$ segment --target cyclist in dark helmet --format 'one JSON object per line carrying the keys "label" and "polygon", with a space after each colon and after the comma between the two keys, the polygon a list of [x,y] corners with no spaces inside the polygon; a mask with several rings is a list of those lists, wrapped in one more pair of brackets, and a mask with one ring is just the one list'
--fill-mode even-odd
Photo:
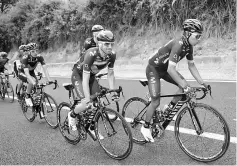
{"label": "cyclist in dark helmet", "polygon": [[[98,43],[98,47],[93,47],[87,50],[86,52],[74,66],[73,71],[71,78],[72,84],[74,85],[77,95],[81,99],[81,103],[77,105],[74,111],[68,114],[69,125],[73,130],[77,130],[76,125],[76,114],[86,109],[87,104],[90,100],[90,96],[96,93],[96,92],[100,92],[99,85],[95,77],[98,72],[107,67],[108,69],[108,80],[110,89],[114,89],[115,87],[114,67],[114,63],[116,58],[116,55],[113,50],[114,42],[114,36],[112,32],[108,30],[100,31],[97,37]],[[116,93],[112,95],[117,95]]]}
{"label": "cyclist in dark helmet", "polygon": [[[141,132],[147,141],[154,142],[154,140],[151,134],[150,126],[150,122],[154,113],[156,109],[160,104],[160,91],[161,87],[160,82],[160,78],[179,87],[178,93],[190,93],[192,90],[187,82],[180,73],[176,70],[176,66],[179,61],[185,57],[188,62],[188,67],[191,73],[198,83],[202,85],[207,88],[207,84],[203,80],[200,75],[195,65],[193,57],[193,46],[199,43],[203,32],[203,27],[200,21],[196,19],[186,19],[183,24],[183,36],[177,39],[173,39],[160,48],[156,54],[149,59],[148,64],[146,70],[146,76],[148,80],[148,87],[151,98],[151,103],[148,108],[146,115],[145,124],[141,128]],[[183,100],[182,97],[174,97],[164,112],[168,114],[177,103],[178,101]]]}
{"label": "cyclist in dark helmet", "polygon": [[34,71],[38,64],[40,63],[42,66],[45,76],[47,79],[47,81],[51,81],[50,77],[47,70],[46,64],[43,57],[42,56],[38,54],[38,45],[35,43],[31,43],[27,44],[29,50],[29,54],[28,55],[24,55],[21,60],[22,65],[22,69],[20,69],[19,76],[20,79],[24,82],[28,83],[27,88],[27,94],[25,99],[27,106],[33,106],[33,104],[31,100],[30,95],[31,92],[33,87],[37,82],[38,81]]}
{"label": "cyclist in dark helmet", "polygon": [[99,32],[105,29],[100,25],[94,25],[91,30],[93,37],[87,38],[84,43],[84,46],[81,52],[81,57],[85,52],[85,51],[89,49],[89,48],[96,47],[97,45],[97,41],[96,37]]}

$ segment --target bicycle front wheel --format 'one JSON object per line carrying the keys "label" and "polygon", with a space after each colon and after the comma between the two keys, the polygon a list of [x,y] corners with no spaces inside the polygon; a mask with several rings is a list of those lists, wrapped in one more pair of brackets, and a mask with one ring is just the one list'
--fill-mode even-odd
{"label": "bicycle front wheel", "polygon": [[57,114],[57,107],[58,107],[57,103],[53,97],[46,93],[44,93],[44,97],[42,99],[42,105],[43,111],[45,115],[45,119],[49,126],[50,126],[55,129],[56,128],[58,127]]}
{"label": "bicycle front wheel", "polygon": [[11,103],[14,102],[14,91],[12,86],[9,82],[7,83],[6,84],[5,88],[6,92],[5,97],[7,96],[9,100]]}
{"label": "bicycle front wheel", "polygon": [[[177,117],[175,124],[175,136],[178,143],[182,150],[189,156],[194,159],[198,161],[205,162],[209,162],[214,161],[218,159],[224,155],[228,148],[230,141],[230,133],[229,128],[225,120],[221,114],[215,109],[205,104],[197,103],[193,107],[193,112],[187,107],[180,111]],[[191,113],[194,114],[193,118],[190,117]],[[201,130],[199,129],[198,124],[201,126]]]}
{"label": "bicycle front wheel", "polygon": [[[116,111],[119,113],[119,103],[116,101],[112,101],[110,105],[106,106],[106,108],[115,110]],[[116,120],[117,120],[117,116],[113,114],[110,114],[109,117],[112,122]]]}
{"label": "bicycle front wheel", "polygon": [[138,144],[143,144],[147,143],[140,130],[143,123],[145,123],[145,112],[147,108],[147,101],[139,97],[133,97],[129,99],[128,99],[125,103],[122,110],[122,115],[129,124],[130,124],[132,132],[133,137],[133,141]]}
{"label": "bicycle front wheel", "polygon": [[68,120],[68,114],[71,110],[70,108],[70,104],[63,102],[59,104],[57,111],[57,118],[60,131],[62,135],[68,143],[75,145],[80,142],[81,139],[79,134],[78,130],[74,131],[69,127]]}
{"label": "bicycle front wheel", "polygon": [[[103,110],[97,114],[97,115],[95,119],[95,132],[98,140],[101,146],[104,150],[111,158],[119,160],[126,159],[124,158],[128,157],[132,150],[133,144],[131,131],[128,125],[124,119],[120,114],[113,110],[108,108],[107,108]],[[117,120],[112,122],[109,117],[109,115],[115,115],[117,118]],[[103,137],[102,139],[99,135],[100,135],[104,136]]]}
{"label": "bicycle front wheel", "polygon": [[24,95],[21,103],[21,107],[24,115],[29,122],[33,122],[36,116],[36,114],[35,107],[31,107],[27,106],[25,101],[25,97]]}

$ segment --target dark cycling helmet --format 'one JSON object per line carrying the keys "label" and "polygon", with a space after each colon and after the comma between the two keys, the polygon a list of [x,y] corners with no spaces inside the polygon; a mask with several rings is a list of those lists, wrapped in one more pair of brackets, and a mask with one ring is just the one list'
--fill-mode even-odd
{"label": "dark cycling helmet", "polygon": [[29,50],[36,50],[38,46],[36,43],[30,43],[27,45],[29,48]]}
{"label": "dark cycling helmet", "polygon": [[106,42],[114,42],[115,40],[114,36],[112,32],[108,30],[104,30],[106,31],[100,31],[97,36],[97,40],[99,41]]}
{"label": "dark cycling helmet", "polygon": [[105,29],[100,25],[94,25],[91,30],[93,32],[97,32]]}
{"label": "dark cycling helmet", "polygon": [[195,32],[202,33],[203,31],[203,27],[200,21],[196,19],[186,19],[183,24],[183,29],[184,31]]}
{"label": "dark cycling helmet", "polygon": [[29,47],[26,45],[21,45],[19,48],[19,50],[25,52],[25,51],[29,51]]}
{"label": "dark cycling helmet", "polygon": [[6,58],[8,55],[6,52],[0,52],[0,57]]}

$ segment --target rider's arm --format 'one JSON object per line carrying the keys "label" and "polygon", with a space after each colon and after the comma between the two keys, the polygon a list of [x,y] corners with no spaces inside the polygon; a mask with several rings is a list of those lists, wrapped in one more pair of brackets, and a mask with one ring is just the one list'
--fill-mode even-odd
{"label": "rider's arm", "polygon": [[5,66],[5,68],[8,72],[8,74],[11,70],[11,68],[9,64],[9,60],[5,65],[4,68]]}
{"label": "rider's arm", "polygon": [[116,57],[115,53],[114,55],[113,53],[111,56],[110,64],[109,62],[108,69],[108,80],[110,89],[115,89],[115,80],[114,72],[113,68],[114,70],[114,65]]}
{"label": "rider's arm", "polygon": [[47,67],[45,63],[44,59],[41,55],[39,58],[39,60],[42,66],[44,74],[47,79],[47,81],[51,81],[51,79],[48,72]]}
{"label": "rider's arm", "polygon": [[24,72],[27,78],[27,80],[28,78],[30,82],[31,82],[34,86],[35,82],[32,76],[30,75],[29,70],[28,68],[24,68]]}
{"label": "rider's arm", "polygon": [[196,80],[199,84],[203,85],[204,82],[199,73],[193,60],[188,60],[188,65],[189,71],[190,71],[192,75]]}
{"label": "rider's arm", "polygon": [[171,51],[169,58],[168,70],[167,71],[169,74],[180,87],[184,88],[189,85],[188,84],[186,81],[187,80],[182,79],[179,75],[176,69],[176,67],[178,60],[178,55],[180,54],[181,50],[180,46],[179,45],[175,45]]}
{"label": "rider's arm", "polygon": [[84,57],[83,73],[83,80],[82,78],[83,82],[82,80],[83,91],[85,96],[85,98],[88,102],[90,99],[90,90],[89,85],[90,75],[91,67],[94,61],[95,57],[95,56],[94,52],[90,51],[88,53],[87,51]]}

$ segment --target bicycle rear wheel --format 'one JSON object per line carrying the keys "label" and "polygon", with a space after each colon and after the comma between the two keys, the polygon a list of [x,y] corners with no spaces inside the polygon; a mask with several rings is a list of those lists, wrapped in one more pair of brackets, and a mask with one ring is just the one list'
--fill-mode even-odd
{"label": "bicycle rear wheel", "polygon": [[14,91],[12,85],[8,82],[7,84],[6,82],[5,88],[6,92],[5,97],[7,96],[9,100],[11,103],[14,102]]}
{"label": "bicycle rear wheel", "polygon": [[[142,126],[143,123],[145,123],[144,109],[147,109],[147,101],[139,97],[133,97],[129,99],[125,102],[125,103],[122,110],[122,115],[129,124],[130,124],[134,142],[139,144],[143,144],[147,143],[140,130]],[[141,113],[141,115],[138,114]],[[144,110],[143,112],[141,111]]]}
{"label": "bicycle rear wheel", "polygon": [[44,97],[42,99],[42,106],[45,117],[45,119],[49,126],[50,126],[55,129],[56,128],[58,127],[57,112],[57,107],[58,107],[57,103],[54,99],[53,97],[46,93],[44,93]]}
{"label": "bicycle rear wheel", "polygon": [[[218,159],[224,155],[228,148],[230,141],[230,135],[229,128],[226,122],[221,114],[215,109],[205,104],[197,103],[194,106],[194,114],[197,118],[191,119],[190,115],[190,111],[188,107],[185,107],[178,115],[175,124],[175,136],[178,143],[182,150],[189,156],[194,159],[198,161],[205,162],[209,162],[214,161]],[[197,126],[199,120],[202,129],[201,132],[195,129],[194,124]]]}
{"label": "bicycle rear wheel", "polygon": [[[130,129],[129,126],[121,115],[115,111],[107,108],[98,113],[95,119],[95,130],[96,136],[101,146],[104,150],[111,158],[119,160],[126,159],[124,158],[128,157],[132,150],[133,144],[132,138],[132,134]],[[117,120],[112,122],[108,116],[112,114],[117,116]],[[99,133],[105,138],[101,139],[100,138]]]}
{"label": "bicycle rear wheel", "polygon": [[62,135],[68,143],[75,145],[80,142],[81,139],[79,134],[78,130],[74,131],[72,131],[68,124],[68,113],[71,109],[70,108],[70,104],[63,102],[59,104],[57,111],[57,118],[60,131]]}

